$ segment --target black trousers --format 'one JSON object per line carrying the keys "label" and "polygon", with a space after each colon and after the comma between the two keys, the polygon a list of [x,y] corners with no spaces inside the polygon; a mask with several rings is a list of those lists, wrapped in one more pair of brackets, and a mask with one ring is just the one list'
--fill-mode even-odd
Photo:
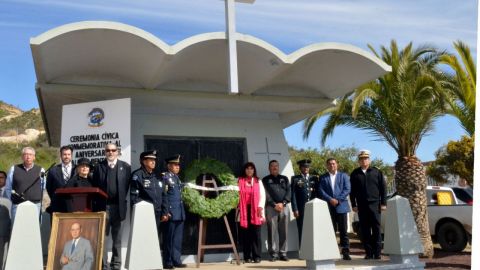
{"label": "black trousers", "polygon": [[110,269],[108,262],[108,248],[106,239],[104,242],[104,248],[102,264],[102,270],[113,269],[121,269],[122,258],[121,257],[121,247],[122,241],[121,222],[118,205],[109,204],[106,208],[106,217],[105,232],[108,236],[111,232],[112,240],[112,255],[110,265]]}
{"label": "black trousers", "polygon": [[376,201],[372,202],[365,202],[358,205],[358,212],[360,227],[362,235],[362,242],[367,256],[380,256],[381,252],[381,221],[380,202]]}
{"label": "black trousers", "polygon": [[342,252],[348,252],[349,250],[349,240],[347,232],[348,228],[348,221],[347,217],[348,213],[337,213],[334,208],[330,207],[329,208],[330,216],[331,218],[334,230],[336,233],[338,230],[340,237],[340,245],[342,248]]}
{"label": "black trousers", "polygon": [[248,227],[244,228],[240,226],[240,235],[242,239],[243,249],[243,256],[244,260],[255,259],[261,259],[261,225],[255,225],[251,224],[250,212],[250,208],[247,206],[248,212],[247,210],[248,220]]}
{"label": "black trousers", "polygon": [[296,219],[296,221],[298,232],[299,243],[299,247],[301,246],[301,242],[303,226],[304,212],[300,212],[299,210],[299,215]]}

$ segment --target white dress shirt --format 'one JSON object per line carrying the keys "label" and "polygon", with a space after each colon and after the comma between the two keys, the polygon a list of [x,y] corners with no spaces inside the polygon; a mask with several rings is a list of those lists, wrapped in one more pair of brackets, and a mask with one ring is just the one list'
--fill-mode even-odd
{"label": "white dress shirt", "polygon": [[333,192],[335,188],[336,175],[337,173],[336,171],[335,174],[333,174],[329,173],[330,177],[331,184],[332,190]]}
{"label": "white dress shirt", "polygon": [[66,171],[67,173],[68,171],[68,179],[66,179],[66,180],[70,179],[72,175],[71,176],[72,172],[71,171],[72,165],[71,161],[70,164],[69,162],[66,166],[63,162],[62,165],[62,173]]}
{"label": "white dress shirt", "polygon": [[111,168],[115,167],[116,164],[118,159],[115,159],[115,160],[111,162],[107,160],[109,168],[110,167]]}

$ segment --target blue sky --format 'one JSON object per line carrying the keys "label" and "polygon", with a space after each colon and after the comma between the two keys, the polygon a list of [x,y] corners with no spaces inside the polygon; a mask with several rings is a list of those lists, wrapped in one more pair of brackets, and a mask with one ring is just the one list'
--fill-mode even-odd
{"label": "blue sky", "polygon": [[[237,4],[237,31],[258,37],[289,53],[310,44],[322,42],[338,42],[351,44],[367,50],[367,43],[377,48],[381,45],[388,45],[391,39],[396,39],[401,46],[413,41],[417,45],[427,43],[452,52],[452,42],[459,39],[467,43],[476,55],[477,22],[477,0],[452,1],[448,0],[376,0],[340,0],[336,1],[318,0],[258,0],[253,5]],[[174,44],[193,35],[206,32],[225,31],[224,4],[218,0],[140,0],[134,1],[120,0],[116,1],[98,0],[67,1],[60,0],[0,0],[0,99],[24,109],[38,107],[34,86],[36,79],[29,44],[29,39],[55,27],[68,23],[87,20],[106,20],[126,23],[150,32],[169,44]],[[386,143],[377,141],[365,132],[349,128],[340,127],[326,143],[326,147],[352,146],[370,149],[375,157],[379,157],[392,164],[398,157]],[[418,157],[424,161],[432,160],[437,149],[451,140],[459,139],[464,133],[455,118],[444,117],[436,122],[436,127],[430,136],[424,138],[417,152]],[[319,121],[307,141],[302,140],[300,122],[284,130],[288,144],[302,148],[320,148],[319,138],[324,119]]]}

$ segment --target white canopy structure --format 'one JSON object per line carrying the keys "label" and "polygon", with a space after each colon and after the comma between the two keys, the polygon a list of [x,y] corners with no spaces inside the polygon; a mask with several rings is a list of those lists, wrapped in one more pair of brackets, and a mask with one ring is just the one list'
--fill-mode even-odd
{"label": "white canopy structure", "polygon": [[37,78],[36,90],[51,145],[59,145],[61,111],[62,105],[76,103],[128,97],[132,98],[134,113],[176,114],[230,116],[238,113],[243,117],[279,119],[283,129],[330,105],[333,99],[344,95],[363,83],[376,78],[389,71],[390,67],[370,53],[350,45],[335,43],[319,43],[302,48],[288,55],[266,42],[248,35],[237,34],[239,95],[228,94],[228,59],[225,33],[219,32],[203,34],[191,37],[171,46],[146,31],[121,23],[101,21],[86,21],[59,26],[30,40]]}

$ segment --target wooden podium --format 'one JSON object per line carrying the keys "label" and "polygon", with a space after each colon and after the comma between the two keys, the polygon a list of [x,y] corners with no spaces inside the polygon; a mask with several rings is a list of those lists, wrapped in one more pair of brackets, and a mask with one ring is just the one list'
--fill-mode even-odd
{"label": "wooden podium", "polygon": [[93,204],[94,199],[107,199],[108,195],[104,191],[99,188],[95,187],[71,187],[69,188],[60,188],[55,191],[55,194],[65,200],[71,202],[66,204],[70,207],[69,212],[92,212]]}

